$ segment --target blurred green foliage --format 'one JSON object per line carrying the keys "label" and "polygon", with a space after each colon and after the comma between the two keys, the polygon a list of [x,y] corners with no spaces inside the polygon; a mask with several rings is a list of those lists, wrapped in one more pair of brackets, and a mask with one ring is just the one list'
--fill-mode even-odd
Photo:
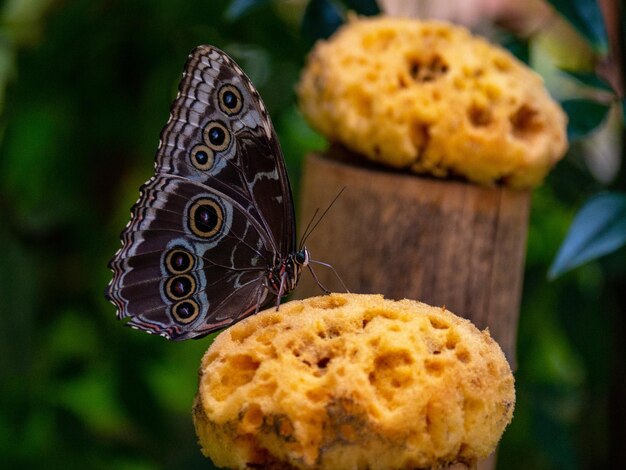
{"label": "blurred green foliage", "polygon": [[[126,223],[139,186],[152,174],[154,153],[187,53],[198,44],[211,43],[230,53],[250,75],[264,98],[280,137],[296,192],[302,155],[325,142],[305,125],[295,106],[294,86],[312,39],[301,36],[301,18],[307,2],[192,0],[186,2],[135,0],[7,0],[2,7],[0,27],[0,245],[5,250],[0,259],[0,455],[8,468],[211,468],[198,449],[189,413],[197,381],[195,372],[209,340],[174,343],[122,328],[102,294],[111,276],[105,265],[119,246],[119,233]],[[574,146],[571,157],[558,166],[545,185],[534,193],[519,341],[516,415],[501,445],[500,468],[541,469],[609,468],[619,438],[614,434],[623,427],[613,394],[624,376],[619,333],[624,331],[624,250],[584,266],[549,284],[545,276],[576,212],[586,198],[602,188],[578,162]],[[625,189],[624,171],[614,182],[615,189]],[[317,27],[309,25],[309,34],[317,35]],[[357,2],[371,9],[372,1]]]}
{"label": "blurred green foliage", "polygon": [[548,0],[559,14],[566,18],[596,51],[601,54],[606,54],[608,49],[608,39],[600,5],[596,0]]}

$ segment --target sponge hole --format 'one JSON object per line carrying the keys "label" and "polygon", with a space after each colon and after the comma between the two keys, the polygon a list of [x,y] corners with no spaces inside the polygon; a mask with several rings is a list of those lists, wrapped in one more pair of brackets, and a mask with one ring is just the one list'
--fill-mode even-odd
{"label": "sponge hole", "polygon": [[306,392],[306,396],[308,400],[314,403],[320,403],[325,401],[327,397],[327,392],[320,388],[316,388],[310,390]]}
{"label": "sponge hole", "polygon": [[416,57],[411,57],[407,58],[407,66],[410,77],[415,81],[419,83],[431,82],[436,80],[446,74],[449,68],[448,64],[444,61],[442,57],[438,55],[434,55],[434,56],[426,60]]}
{"label": "sponge hole", "polygon": [[396,312],[388,310],[381,308],[372,308],[367,310],[363,314],[363,321],[365,325],[377,317],[381,317],[385,319],[391,320],[395,320],[399,317]]}
{"label": "sponge hole", "polygon": [[542,132],[544,127],[539,114],[535,109],[527,105],[523,105],[510,117],[510,121],[512,128],[512,132],[515,137],[521,139],[529,139]]}
{"label": "sponge hole", "polygon": [[445,367],[443,361],[430,359],[426,359],[424,362],[424,367],[427,373],[432,376],[438,377],[442,375]]}
{"label": "sponge hole", "polygon": [[447,335],[446,342],[446,348],[450,350],[454,350],[459,342],[460,342],[460,338],[459,334],[455,331],[453,330],[449,330]]}
{"label": "sponge hole", "polygon": [[487,108],[473,104],[468,110],[468,118],[473,127],[485,127],[489,125],[493,120],[491,111]]}
{"label": "sponge hole", "polygon": [[449,329],[451,327],[450,326],[449,322],[443,319],[439,318],[435,316],[429,316],[429,321],[431,325],[434,329],[443,330]]}
{"label": "sponge hole", "polygon": [[471,357],[470,353],[467,349],[463,348],[458,348],[456,352],[456,357],[463,363],[469,363],[471,359]]}
{"label": "sponge hole", "polygon": [[410,125],[408,130],[409,132],[409,137],[412,143],[417,150],[420,153],[427,147],[430,140],[430,126],[418,120],[414,120]]}
{"label": "sponge hole", "polygon": [[251,428],[255,429],[261,426],[263,422],[263,413],[259,405],[255,403],[251,403],[248,407],[244,415],[243,420],[244,425]]}
{"label": "sponge hole", "polygon": [[271,345],[276,333],[275,329],[267,328],[262,330],[257,335],[255,339],[256,339],[256,341],[264,345]]}
{"label": "sponge hole", "polygon": [[317,365],[317,367],[321,369],[325,369],[330,361],[332,359],[329,357],[325,357],[318,360]]}
{"label": "sponge hole", "polygon": [[310,301],[310,304],[312,307],[326,310],[338,308],[343,306],[348,302],[344,297],[333,295],[328,295],[321,297],[317,298]]}
{"label": "sponge hole", "polygon": [[228,362],[228,368],[231,372],[222,376],[222,385],[229,385],[235,388],[246,384],[250,382],[254,376],[260,364],[258,361],[247,355],[235,355]]}
{"label": "sponge hole", "polygon": [[228,331],[230,331],[231,339],[236,342],[242,343],[255,332],[256,328],[250,324],[240,324],[235,327],[236,328],[232,328]]}

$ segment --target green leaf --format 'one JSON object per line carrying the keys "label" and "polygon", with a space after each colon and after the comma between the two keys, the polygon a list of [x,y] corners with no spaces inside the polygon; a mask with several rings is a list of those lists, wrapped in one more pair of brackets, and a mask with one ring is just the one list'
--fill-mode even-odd
{"label": "green leaf", "polygon": [[334,32],[344,21],[342,13],[336,5],[328,0],[311,0],[306,7],[302,23],[302,36],[313,42],[319,39],[325,39],[332,35]]}
{"label": "green leaf", "polygon": [[376,0],[346,0],[345,2],[348,8],[362,15],[371,16],[376,15],[380,13],[380,9]]}
{"label": "green leaf", "polygon": [[596,74],[592,72],[584,72],[572,71],[561,69],[564,74],[574,79],[584,85],[588,87],[610,92],[610,93],[615,94],[615,92],[611,85],[602,78]]}
{"label": "green leaf", "polygon": [[224,18],[229,21],[235,21],[244,16],[248,13],[253,10],[269,4],[270,0],[233,0],[230,4],[226,10],[224,14]]}
{"label": "green leaf", "polygon": [[553,279],[572,269],[597,258],[615,251],[626,244],[626,193],[620,193],[613,192],[599,195],[589,200],[581,209],[576,216],[563,243],[560,248],[555,260],[549,270],[548,278]]}
{"label": "green leaf", "polygon": [[530,44],[527,39],[521,38],[512,34],[504,33],[498,34],[498,42],[510,52],[518,59],[526,64],[529,64],[530,56]]}
{"label": "green leaf", "polygon": [[611,106],[609,104],[587,99],[577,99],[564,100],[561,104],[568,117],[568,123],[567,134],[570,141],[578,140],[586,136],[592,132],[602,124]]}
{"label": "green leaf", "polygon": [[601,54],[605,54],[608,49],[608,44],[607,35],[601,11],[597,0],[548,0],[554,7],[565,19],[569,21],[572,25],[589,43],[593,47],[595,51]]}

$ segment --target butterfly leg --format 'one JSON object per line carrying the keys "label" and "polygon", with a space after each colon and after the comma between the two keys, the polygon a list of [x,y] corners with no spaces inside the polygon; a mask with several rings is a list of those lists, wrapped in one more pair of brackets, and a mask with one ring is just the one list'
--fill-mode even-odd
{"label": "butterfly leg", "polygon": [[280,284],[278,294],[276,300],[276,311],[278,311],[282,297],[285,295],[285,288],[288,276],[287,272],[283,272],[281,275],[280,280]]}
{"label": "butterfly leg", "polygon": [[329,294],[332,292],[326,288],[319,280],[314,271],[310,265],[309,265],[307,266],[313,277],[318,286],[322,289],[325,294]]}
{"label": "butterfly leg", "polygon": [[260,310],[261,306],[263,303],[267,295],[268,288],[265,283],[260,286],[256,302],[255,310],[254,314],[256,315]]}
{"label": "butterfly leg", "polygon": [[[347,287],[342,279],[332,265],[322,262],[315,260],[310,260],[310,263],[313,263],[321,265],[331,269],[347,293],[350,293],[350,291]],[[320,282],[314,272],[310,265],[308,265],[309,269],[311,272],[315,280],[318,285],[326,294],[330,293]]]}

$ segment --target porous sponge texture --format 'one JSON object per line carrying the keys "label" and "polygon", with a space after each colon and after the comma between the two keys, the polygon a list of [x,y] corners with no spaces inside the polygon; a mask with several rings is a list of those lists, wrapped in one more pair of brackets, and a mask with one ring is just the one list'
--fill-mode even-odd
{"label": "porous sponge texture", "polygon": [[283,304],[278,311],[270,309],[244,320],[219,335],[202,359],[199,388],[194,407],[194,422],[203,452],[218,466],[239,469],[257,466],[265,468],[330,469],[390,469],[429,468],[453,462],[470,463],[491,453],[511,419],[515,400],[514,379],[501,349],[486,331],[481,332],[469,322],[444,309],[409,300],[393,301],[378,295],[332,294]]}
{"label": "porous sponge texture", "polygon": [[298,87],[300,109],[311,125],[331,140],[382,164],[440,177],[456,176],[485,185],[501,184],[513,188],[529,188],[539,184],[551,168],[565,153],[567,146],[565,113],[549,96],[540,77],[505,50],[471,34],[464,28],[441,22],[380,17],[372,19],[354,18],[327,41],[319,41],[309,57]]}

